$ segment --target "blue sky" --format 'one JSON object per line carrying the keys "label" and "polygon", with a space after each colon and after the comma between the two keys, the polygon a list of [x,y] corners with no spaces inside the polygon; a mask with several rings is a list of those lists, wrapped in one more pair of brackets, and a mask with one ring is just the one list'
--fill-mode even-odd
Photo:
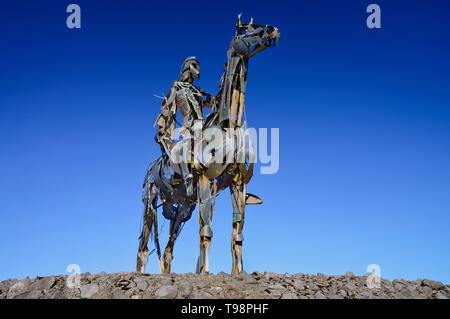
{"label": "blue sky", "polygon": [[[141,214],[141,186],[148,163],[158,156],[159,147],[153,142],[153,125],[161,101],[153,96],[167,93],[185,56],[196,55],[201,62],[202,72],[198,86],[215,95],[238,13],[243,11],[243,19],[279,27],[283,37],[277,46],[250,59],[245,110],[250,127],[280,129],[280,169],[276,175],[256,174],[247,189],[263,198],[264,205],[247,207],[244,231],[244,269],[261,271],[342,274],[349,270],[361,276],[369,264],[379,264],[383,278],[428,278],[450,283],[450,28],[449,1],[375,1],[381,8],[381,29],[368,29],[365,24],[368,1],[321,1],[314,3],[299,1],[202,1],[194,2],[132,1],[73,1],[81,6],[82,29],[68,29],[65,24],[68,1],[2,1],[0,17],[0,280],[66,273],[68,264],[79,264],[83,273],[134,271]],[[211,251],[211,272],[231,271],[230,245],[232,210],[228,191],[218,197],[213,220],[214,236]],[[198,225],[196,211],[176,243],[172,268],[174,272],[194,272],[198,253]],[[155,254],[149,260],[148,272],[159,272]],[[165,246],[168,229],[167,221],[162,232]]]}

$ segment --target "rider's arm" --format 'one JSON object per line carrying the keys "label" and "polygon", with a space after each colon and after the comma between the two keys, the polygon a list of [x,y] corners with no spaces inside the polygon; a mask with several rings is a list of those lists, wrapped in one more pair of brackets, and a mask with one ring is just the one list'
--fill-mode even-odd
{"label": "rider's arm", "polygon": [[197,87],[197,88],[202,95],[202,96],[206,97],[203,100],[203,106],[207,107],[208,108],[213,108],[213,105],[214,97],[210,94],[204,91],[200,88]]}

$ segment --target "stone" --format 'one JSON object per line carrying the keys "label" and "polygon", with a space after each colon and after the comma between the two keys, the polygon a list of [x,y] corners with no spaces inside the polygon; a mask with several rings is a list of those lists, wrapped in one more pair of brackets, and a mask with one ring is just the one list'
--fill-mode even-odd
{"label": "stone", "polygon": [[277,274],[276,274],[272,272],[266,272],[264,273],[264,277],[267,281],[268,280],[272,279],[277,278]]}
{"label": "stone", "polygon": [[244,283],[247,284],[258,284],[258,280],[254,277],[250,276],[248,276],[244,278]]}
{"label": "stone", "polygon": [[309,289],[313,291],[314,292],[318,291],[319,289],[319,287],[314,283],[310,283],[309,285]]}
{"label": "stone", "polygon": [[328,284],[321,282],[317,282],[317,284],[316,284],[319,288],[323,288],[328,286]]}
{"label": "stone", "polygon": [[305,282],[303,280],[297,279],[295,281],[294,279],[293,285],[295,289],[300,290],[304,290],[305,288]]}
{"label": "stone", "polygon": [[197,298],[202,299],[209,299],[213,298],[213,295],[206,291],[199,291],[198,296],[197,294]]}
{"label": "stone", "polygon": [[440,289],[444,289],[445,287],[445,286],[442,282],[431,280],[424,279],[423,281],[423,285],[425,286],[432,287],[430,288],[438,290]]}
{"label": "stone", "polygon": [[351,278],[355,277],[354,273],[350,271],[347,271],[344,276],[346,278]]}
{"label": "stone", "polygon": [[118,281],[117,281],[115,285],[117,287],[118,287],[123,290],[128,290],[136,286],[136,284],[130,279],[122,279]]}
{"label": "stone", "polygon": [[37,295],[34,293],[30,291],[25,291],[27,292],[23,292],[13,297],[15,298],[12,299],[30,299],[37,298]]}
{"label": "stone", "polygon": [[99,290],[99,287],[97,283],[93,283],[91,284],[81,285],[80,292],[81,290],[81,298],[90,298],[96,294]]}
{"label": "stone", "polygon": [[146,290],[148,287],[148,283],[146,279],[142,278],[135,278],[134,281],[135,285],[136,283],[136,288],[142,291]]}
{"label": "stone", "polygon": [[415,296],[417,293],[417,287],[416,285],[412,286],[414,285],[407,285],[406,288],[406,292],[411,296]]}
{"label": "stone", "polygon": [[232,278],[234,278],[241,281],[244,281],[250,278],[248,274],[246,273],[248,272],[243,271],[238,274],[231,275],[234,277]]}
{"label": "stone", "polygon": [[420,289],[419,290],[423,296],[424,295],[426,297],[431,297],[431,296],[433,292],[432,288],[427,286],[422,286],[418,288]]}
{"label": "stone", "polygon": [[344,289],[347,291],[354,291],[356,290],[356,286],[352,283],[350,282],[348,284],[347,282],[344,286]]}
{"label": "stone", "polygon": [[437,294],[436,292],[435,299],[448,299],[448,298],[443,292],[439,291]]}
{"label": "stone", "polygon": [[155,293],[155,296],[162,299],[172,299],[176,297],[177,295],[178,289],[176,286],[166,285],[165,286],[161,286]]}
{"label": "stone", "polygon": [[317,293],[316,291],[315,298],[316,299],[326,299],[325,295],[320,291],[318,291]]}
{"label": "stone", "polygon": [[332,295],[336,295],[338,293],[338,289],[336,284],[333,283],[331,287],[329,289],[329,293]]}
{"label": "stone", "polygon": [[277,299],[278,299],[282,296],[283,292],[284,291],[278,290],[270,290],[270,298]]}
{"label": "stone", "polygon": [[112,295],[112,299],[128,299],[128,298],[123,290],[119,289],[118,289],[114,290],[114,291]]}
{"label": "stone", "polygon": [[283,286],[279,284],[273,284],[275,285],[270,285],[269,284],[268,289],[273,290],[283,290],[287,289]]}
{"label": "stone", "polygon": [[11,279],[0,282],[0,299],[24,299],[39,298],[58,299],[69,298],[73,299],[86,298],[140,299],[145,298],[236,298],[255,299],[274,298],[290,299],[295,298],[320,299],[324,298],[343,299],[355,298],[370,299],[450,299],[450,286],[438,281],[423,279],[412,280],[396,279],[392,281],[381,279],[379,288],[369,289],[365,281],[368,276],[357,276],[350,278],[349,274],[338,276],[327,276],[320,273],[316,275],[263,273],[255,272],[249,275],[245,273],[237,275],[222,274],[218,275],[176,274],[167,275],[153,274],[142,274],[134,273],[96,274],[87,279],[88,274],[83,274],[80,288],[70,289],[66,286],[67,275],[58,276],[38,277],[32,280],[28,277],[22,280]]}
{"label": "stone", "polygon": [[166,275],[162,275],[161,282],[160,280],[161,284],[161,285],[166,286],[171,286],[173,282],[171,277],[170,277]]}
{"label": "stone", "polygon": [[190,282],[186,281],[179,284],[178,289],[179,296],[183,298],[189,298],[191,295],[193,290],[193,286]]}
{"label": "stone", "polygon": [[361,298],[365,299],[369,299],[372,295],[371,291],[368,289],[363,289],[360,293]]}
{"label": "stone", "polygon": [[281,299],[295,299],[295,296],[291,293],[284,293],[281,295]]}
{"label": "stone", "polygon": [[28,291],[31,285],[31,281],[29,277],[26,277],[26,278],[17,282],[9,288],[7,295],[7,299],[12,299],[15,297]]}
{"label": "stone", "polygon": [[215,293],[219,293],[222,292],[222,287],[211,287],[210,290],[211,291]]}
{"label": "stone", "polygon": [[394,279],[392,283],[393,283],[394,288],[399,292],[403,290],[404,288],[405,290],[406,284],[402,281]]}
{"label": "stone", "polygon": [[39,279],[33,284],[33,288],[37,290],[47,290],[49,289],[55,284],[56,280],[54,276],[49,276],[51,277],[44,277]]}

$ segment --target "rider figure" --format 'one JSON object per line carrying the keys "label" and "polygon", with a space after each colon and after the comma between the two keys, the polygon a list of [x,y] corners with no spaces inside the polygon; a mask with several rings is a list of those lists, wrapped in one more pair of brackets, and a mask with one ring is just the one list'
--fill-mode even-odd
{"label": "rider figure", "polygon": [[[183,63],[180,72],[179,81],[174,81],[172,87],[162,103],[162,110],[157,119],[155,124],[159,126],[155,137],[156,141],[160,144],[162,152],[167,154],[171,160],[172,151],[176,143],[174,141],[174,133],[176,118],[176,110],[178,109],[183,117],[182,125],[181,123],[183,140],[199,138],[196,133],[203,131],[205,121],[203,114],[203,107],[212,108],[211,104],[213,97],[193,84],[195,78],[200,79],[200,65],[198,60],[194,57],[187,57]],[[185,180],[188,190],[188,195],[192,195],[192,165],[184,161],[180,161],[181,175]],[[190,153],[188,158],[191,158]]]}

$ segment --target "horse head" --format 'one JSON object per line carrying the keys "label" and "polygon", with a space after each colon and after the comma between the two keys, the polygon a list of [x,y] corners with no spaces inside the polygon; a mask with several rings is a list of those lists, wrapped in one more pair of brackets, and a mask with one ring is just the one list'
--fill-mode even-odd
{"label": "horse head", "polygon": [[237,19],[236,32],[235,36],[231,44],[231,46],[237,54],[249,58],[269,47],[275,46],[280,39],[281,34],[276,27],[269,25],[254,24],[252,17],[249,23],[241,23],[241,14],[239,14]]}

